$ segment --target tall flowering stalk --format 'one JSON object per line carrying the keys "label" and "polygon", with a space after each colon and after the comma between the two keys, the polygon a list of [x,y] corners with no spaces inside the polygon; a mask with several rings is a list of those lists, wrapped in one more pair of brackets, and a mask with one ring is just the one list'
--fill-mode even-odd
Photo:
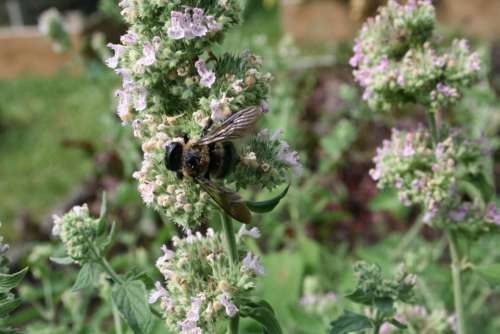
{"label": "tall flowering stalk", "polygon": [[466,333],[464,307],[462,299],[461,272],[463,268],[463,258],[458,249],[458,238],[476,238],[483,233],[498,230],[499,222],[498,210],[493,201],[494,190],[486,175],[485,156],[488,152],[484,139],[470,140],[459,130],[449,130],[442,122],[440,112],[442,108],[451,106],[459,100],[465,88],[475,80],[480,70],[479,54],[471,51],[467,40],[456,40],[448,47],[443,47],[434,39],[435,11],[430,0],[411,0],[404,4],[392,1],[364,25],[356,41],[353,57],[350,62],[354,69],[355,78],[365,90],[364,98],[373,109],[386,111],[412,103],[422,105],[427,111],[429,129],[421,127],[413,131],[393,130],[391,138],[385,141],[374,158],[375,168],[369,172],[380,188],[391,187],[396,189],[403,204],[420,206],[424,211],[423,221],[431,226],[445,230],[449,243],[458,334]]}
{"label": "tall flowering stalk", "polygon": [[[223,206],[213,193],[208,193],[198,179],[170,171],[166,158],[168,147],[201,139],[208,130],[216,129],[237,112],[251,108],[261,116],[268,112],[267,101],[272,74],[262,72],[262,59],[248,51],[235,55],[226,53],[217,54],[213,48],[223,39],[225,31],[239,23],[241,11],[238,0],[182,0],[166,1],[124,0],[120,2],[121,13],[129,28],[118,44],[109,44],[112,54],[105,63],[122,77],[122,86],[116,92],[116,112],[124,125],[131,125],[135,137],[140,141],[144,158],[140,169],[133,175],[139,184],[138,189],[145,204],[182,228],[186,236],[172,239],[173,250],[165,245],[156,265],[163,277],[155,286],[148,299],[151,304],[160,303],[160,315],[171,332],[184,334],[221,333],[226,323],[230,334],[238,333],[240,316],[253,318],[269,333],[282,333],[270,304],[252,296],[257,277],[265,272],[257,256],[247,249],[245,238],[257,238],[260,234],[256,227],[242,226],[236,234],[231,218],[223,212],[221,234],[209,228],[205,235],[194,231],[203,223],[209,223],[213,214]],[[70,261],[87,267],[96,265],[113,280],[113,301],[122,316],[136,333],[146,333],[150,327],[149,311],[144,310],[142,295],[144,286],[136,276],[116,274],[104,257],[108,243],[99,240],[104,237],[101,219],[90,218],[87,207],[80,207],[55,220],[54,233],[61,238]],[[288,183],[289,170],[300,171],[297,154],[280,138],[281,131],[271,134],[266,130],[238,140],[235,166],[223,180],[209,180],[235,198],[235,192],[248,188],[272,190]],[[286,193],[287,187],[279,196],[264,202],[238,201],[250,210],[261,213],[272,210]]]}

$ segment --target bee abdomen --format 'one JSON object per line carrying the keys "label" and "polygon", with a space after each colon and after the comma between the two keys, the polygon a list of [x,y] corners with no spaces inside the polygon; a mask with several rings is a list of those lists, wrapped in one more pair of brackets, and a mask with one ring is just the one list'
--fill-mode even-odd
{"label": "bee abdomen", "polygon": [[223,178],[229,175],[234,168],[237,163],[239,159],[235,148],[233,143],[229,142],[215,144],[210,150],[210,158],[209,171],[210,175],[216,178]]}

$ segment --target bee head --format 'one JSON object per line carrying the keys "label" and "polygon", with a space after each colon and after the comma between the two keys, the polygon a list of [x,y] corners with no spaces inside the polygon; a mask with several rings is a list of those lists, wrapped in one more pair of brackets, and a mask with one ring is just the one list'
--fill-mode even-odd
{"label": "bee head", "polygon": [[183,146],[181,143],[177,142],[172,142],[166,146],[165,163],[166,168],[171,171],[178,171],[181,169],[182,165]]}

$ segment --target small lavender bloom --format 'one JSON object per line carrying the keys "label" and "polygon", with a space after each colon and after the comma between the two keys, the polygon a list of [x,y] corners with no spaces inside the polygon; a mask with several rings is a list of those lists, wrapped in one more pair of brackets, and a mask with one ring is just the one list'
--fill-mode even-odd
{"label": "small lavender bloom", "polygon": [[221,24],[220,24],[216,21],[214,16],[210,15],[211,16],[206,16],[206,18],[208,29],[210,29],[212,31],[216,31],[221,29],[222,28]]}
{"label": "small lavender bloom", "polygon": [[205,36],[208,31],[207,27],[203,24],[204,18],[204,13],[203,9],[198,8],[194,8],[193,11],[191,27],[191,31],[193,35],[197,37],[201,37]]}
{"label": "small lavender bloom", "polygon": [[285,163],[294,169],[294,172],[299,176],[302,172],[302,165],[300,164],[298,152],[294,151],[291,151],[289,145],[284,141],[282,141],[276,157],[279,160]]}
{"label": "small lavender bloom", "polygon": [[381,72],[383,72],[388,69],[389,64],[389,60],[387,56],[385,55],[384,55],[381,60],[378,66],[377,65],[377,70]]}
{"label": "small lavender bloom", "polygon": [[132,73],[131,70],[124,68],[119,68],[115,70],[116,73],[122,77],[122,83],[124,87],[126,87],[132,85],[133,85],[133,80],[131,76]]}
{"label": "small lavender bloom", "polygon": [[199,59],[195,64],[195,66],[201,78],[200,83],[202,86],[210,88],[215,82],[216,78],[215,73],[207,69],[206,66],[205,62],[201,59]]}
{"label": "small lavender bloom", "polygon": [[134,104],[134,108],[138,111],[142,111],[146,109],[147,105],[147,92],[146,88],[142,87],[137,87],[135,90]]}
{"label": "small lavender bloom", "polygon": [[171,20],[170,25],[167,30],[167,33],[170,38],[176,40],[183,39],[185,36],[185,32],[183,28],[183,22],[185,22],[185,18],[183,13],[176,11],[172,11],[171,14]]}
{"label": "small lavender bloom", "polygon": [[212,99],[210,102],[210,108],[212,112],[211,117],[212,120],[216,122],[219,122],[224,120],[224,115],[222,111],[221,105],[221,101],[216,99]]}
{"label": "small lavender bloom", "polygon": [[220,299],[219,299],[221,303],[225,308],[225,310],[226,314],[230,317],[234,317],[238,312],[239,311],[237,307],[232,303],[231,302],[228,294],[227,293],[223,293],[220,297]]}
{"label": "small lavender bloom", "polygon": [[357,40],[353,48],[354,54],[349,61],[349,64],[354,68],[358,66],[365,58],[364,54],[363,54],[361,41]]}
{"label": "small lavender bloom", "polygon": [[238,233],[238,238],[241,238],[247,236],[251,237],[255,239],[261,238],[260,237],[261,235],[259,230],[257,227],[253,227],[249,230],[247,230],[246,225],[242,225]]}
{"label": "small lavender bloom", "polygon": [[479,54],[476,52],[475,52],[470,55],[467,65],[470,72],[476,72],[480,70],[481,68],[481,62]]}
{"label": "small lavender bloom", "polygon": [[412,134],[410,133],[408,133],[405,141],[405,145],[403,151],[403,156],[408,157],[413,156],[415,153],[415,151],[413,147],[413,141]]}
{"label": "small lavender bloom", "polygon": [[447,97],[450,97],[455,98],[459,97],[458,91],[454,88],[446,85],[442,83],[438,83],[436,87],[437,91],[441,93]]}
{"label": "small lavender bloom", "polygon": [[444,154],[445,147],[443,143],[439,143],[436,148],[435,150],[435,154],[436,158],[437,159],[439,160],[443,158]]}
{"label": "small lavender bloom", "polygon": [[487,213],[485,217],[485,220],[490,223],[497,224],[495,225],[500,225],[500,211],[494,203],[492,203],[488,206],[487,211]]}
{"label": "small lavender bloom", "polygon": [[154,64],[156,61],[156,52],[154,47],[152,43],[148,41],[144,43],[143,48],[143,56],[142,58],[138,60],[138,64],[146,66],[150,66]]}
{"label": "small lavender bloom", "polygon": [[453,220],[458,222],[463,220],[467,215],[471,208],[471,204],[469,203],[463,203],[461,206],[456,209],[449,212],[448,216]]}
{"label": "small lavender bloom", "polygon": [[251,252],[248,252],[244,259],[243,258],[241,269],[243,271],[249,271],[251,270],[260,275],[264,275],[265,273],[263,266],[261,265],[257,256],[252,254]]}
{"label": "small lavender bloom", "polygon": [[120,37],[120,41],[121,41],[123,45],[135,45],[137,42],[138,41],[138,37],[136,33],[130,30],[128,32]]}
{"label": "small lavender bloom", "polygon": [[117,109],[117,114],[124,123],[126,123],[130,118],[130,108],[129,95],[127,91],[125,90],[117,90],[114,95],[118,98]]}
{"label": "small lavender bloom", "polygon": [[261,104],[261,112],[264,113],[264,114],[269,112],[269,105],[266,101],[262,101]]}
{"label": "small lavender bloom", "polygon": [[110,43],[106,46],[114,51],[114,56],[111,57],[105,60],[106,65],[111,68],[115,69],[118,65],[120,58],[122,55],[125,49],[124,45]]}
{"label": "small lavender bloom", "polygon": [[148,298],[148,302],[149,304],[153,304],[157,302],[161,297],[167,297],[167,290],[163,287],[159,281],[155,282],[155,289],[152,290]]}

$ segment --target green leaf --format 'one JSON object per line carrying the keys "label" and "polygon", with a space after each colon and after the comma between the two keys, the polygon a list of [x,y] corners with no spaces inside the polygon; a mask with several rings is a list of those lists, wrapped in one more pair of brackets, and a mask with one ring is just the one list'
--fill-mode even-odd
{"label": "green leaf", "polygon": [[379,298],[374,300],[374,305],[382,316],[385,318],[387,318],[391,317],[395,315],[396,311],[394,307],[394,301],[390,298]]}
{"label": "green leaf", "polygon": [[55,263],[61,265],[69,265],[74,263],[74,261],[72,258],[68,257],[50,257],[50,260]]}
{"label": "green leaf", "polygon": [[99,245],[102,250],[105,251],[111,246],[115,239],[116,235],[116,222],[112,222],[109,234],[108,235],[104,241]]}
{"label": "green leaf", "polygon": [[100,211],[99,220],[97,228],[97,235],[100,236],[104,233],[106,225],[106,221],[107,222],[105,217],[107,212],[107,199],[106,192],[102,192],[102,198]]}
{"label": "green leaf", "polygon": [[373,305],[374,301],[373,297],[369,295],[364,291],[361,289],[356,289],[356,290],[346,296],[346,298],[356,303],[372,306],[370,305]]}
{"label": "green leaf", "polygon": [[373,323],[368,317],[348,311],[345,311],[343,315],[336,320],[331,323],[330,334],[345,334],[355,332],[357,332],[368,329],[373,328]]}
{"label": "green leaf", "polygon": [[260,324],[261,324],[263,328],[263,332],[267,334],[283,334],[281,327],[278,322],[274,313],[268,306],[268,304],[256,304],[251,307],[248,307],[245,313],[245,316],[249,317],[255,320]]}
{"label": "green leaf", "polygon": [[18,298],[14,299],[8,299],[1,301],[0,302],[0,318],[6,317],[9,313],[15,309],[21,304],[21,300]]}
{"label": "green leaf", "polygon": [[28,268],[24,268],[24,269],[16,273],[12,274],[0,274],[0,293],[4,293],[8,292],[17,286],[22,280],[26,274],[28,270]]}
{"label": "green leaf", "polygon": [[500,264],[492,264],[488,265],[474,266],[474,269],[476,273],[486,280],[490,284],[495,286],[500,285]]}
{"label": "green leaf", "polygon": [[254,202],[250,201],[246,201],[246,204],[249,210],[256,213],[266,213],[272,211],[280,202],[286,195],[287,194],[290,187],[290,183],[280,194],[271,199],[264,201]]}
{"label": "green leaf", "polygon": [[125,321],[135,334],[145,334],[149,332],[152,324],[152,316],[147,299],[147,292],[144,284],[139,281],[127,281],[122,284],[117,284],[113,286],[112,295],[112,299]]}
{"label": "green leaf", "polygon": [[83,265],[78,275],[75,283],[72,289],[73,292],[93,286],[98,280],[99,275],[101,271],[100,267],[97,263],[93,262],[88,262]]}
{"label": "green leaf", "polygon": [[407,329],[408,326],[407,326],[404,324],[400,322],[396,319],[392,318],[394,319],[389,320],[390,323],[397,328],[402,330]]}

